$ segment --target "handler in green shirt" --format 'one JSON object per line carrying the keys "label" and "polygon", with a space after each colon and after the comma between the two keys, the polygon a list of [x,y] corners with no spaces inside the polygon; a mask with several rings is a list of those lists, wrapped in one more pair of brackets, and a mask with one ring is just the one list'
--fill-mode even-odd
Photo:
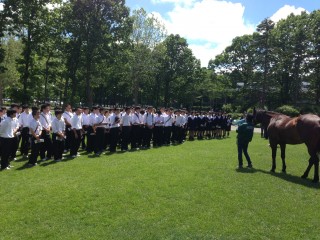
{"label": "handler in green shirt", "polygon": [[238,133],[237,138],[238,154],[239,168],[242,168],[243,166],[242,151],[245,156],[248,163],[248,168],[252,168],[252,163],[249,155],[247,149],[248,151],[248,146],[252,139],[254,130],[254,126],[252,122],[253,118],[252,114],[248,114],[246,118],[246,122],[245,122],[238,126],[237,133]]}

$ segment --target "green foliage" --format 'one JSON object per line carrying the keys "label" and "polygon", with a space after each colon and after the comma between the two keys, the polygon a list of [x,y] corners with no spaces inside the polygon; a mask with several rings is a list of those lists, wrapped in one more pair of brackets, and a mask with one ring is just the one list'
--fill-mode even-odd
{"label": "green foliage", "polygon": [[233,112],[233,109],[232,104],[224,104],[222,107],[222,109],[224,112],[231,113]]}
{"label": "green foliage", "polygon": [[299,110],[298,110],[292,106],[288,105],[284,105],[282,106],[277,108],[276,111],[277,112],[282,113],[289,116],[294,117],[299,115],[300,114]]}

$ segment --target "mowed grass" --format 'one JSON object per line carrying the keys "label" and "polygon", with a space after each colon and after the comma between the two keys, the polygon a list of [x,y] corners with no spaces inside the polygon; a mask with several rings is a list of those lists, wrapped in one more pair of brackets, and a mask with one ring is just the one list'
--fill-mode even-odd
{"label": "mowed grass", "polygon": [[224,140],[208,140],[187,142],[182,145],[96,157],[84,156],[59,163],[45,162],[34,168],[23,168],[25,161],[20,160],[14,163],[15,168],[9,171],[0,172],[0,239],[319,239],[320,212],[319,207],[319,184],[313,184],[310,180],[313,176],[313,168],[308,180],[299,179],[307,165],[308,156],[305,145],[287,147],[287,174],[280,173],[281,163],[279,156],[277,174],[268,173],[271,167],[271,151],[266,140],[261,139],[257,133],[248,148],[253,162],[254,170],[237,171],[236,133],[232,132],[231,137]]}

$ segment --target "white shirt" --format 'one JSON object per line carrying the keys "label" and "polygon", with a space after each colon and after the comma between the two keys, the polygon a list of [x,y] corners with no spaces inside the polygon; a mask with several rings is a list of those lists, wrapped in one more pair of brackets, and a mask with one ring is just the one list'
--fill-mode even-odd
{"label": "white shirt", "polygon": [[136,112],[134,112],[133,114],[132,112],[131,119],[132,125],[138,125],[143,124],[143,120],[141,114]]}
{"label": "white shirt", "polygon": [[71,119],[71,125],[72,129],[74,129],[78,130],[82,129],[82,115],[76,115],[75,113]]}
{"label": "white shirt", "polygon": [[118,116],[114,113],[111,113],[108,118],[110,123],[110,128],[115,128],[120,126],[118,119],[119,120],[120,120]]}
{"label": "white shirt", "polygon": [[123,113],[121,117],[121,118],[120,122],[121,126],[131,126],[131,116],[129,114],[125,113]]}
{"label": "white shirt", "polygon": [[55,117],[52,122],[52,132],[55,133],[63,133],[65,130],[65,123],[63,119],[61,118],[60,120]]}
{"label": "white shirt", "polygon": [[13,119],[9,117],[8,117],[1,123],[0,128],[0,137],[5,138],[12,138],[14,137],[14,133],[15,123]]}
{"label": "white shirt", "polygon": [[156,115],[154,118],[155,126],[163,126],[164,124],[164,118],[165,117]]}
{"label": "white shirt", "polygon": [[36,135],[40,135],[40,133],[42,130],[43,129],[41,124],[40,121],[38,121],[33,118],[29,123],[29,129],[30,129],[29,133],[31,134],[31,128],[35,133]]}
{"label": "white shirt", "polygon": [[14,131],[19,129],[20,126],[18,118],[14,118],[12,119],[14,123],[13,128]]}
{"label": "white shirt", "polygon": [[97,122],[96,118],[97,120],[97,115],[95,113],[91,113],[89,116],[89,125],[92,126],[96,124]]}
{"label": "white shirt", "polygon": [[71,118],[73,117],[73,113],[65,111],[62,116],[63,118],[67,120],[67,122],[71,123]]}
{"label": "white shirt", "polygon": [[97,122],[95,124],[99,125],[98,126],[103,123],[104,119],[105,121],[105,116],[101,114],[98,114],[95,120]]}
{"label": "white shirt", "polygon": [[169,115],[165,114],[164,116],[163,114],[164,122],[164,126],[167,127],[168,127],[172,126],[173,122],[174,119],[172,115]]}
{"label": "white shirt", "polygon": [[147,113],[149,112],[145,113],[143,120],[143,123],[147,125],[148,126],[152,126],[154,123],[154,115],[151,113]]}
{"label": "white shirt", "polygon": [[181,116],[176,116],[175,122],[175,126],[180,127],[184,125],[184,120],[183,116],[179,115]]}
{"label": "white shirt", "polygon": [[19,124],[23,127],[28,127],[29,125],[30,120],[31,120],[30,116],[32,116],[32,114],[23,112],[23,114],[22,112],[19,118]]}
{"label": "white shirt", "polygon": [[40,112],[40,118],[39,120],[43,128],[48,129],[50,129],[51,125],[51,116],[50,114],[46,114],[42,112],[41,114]]}
{"label": "white shirt", "polygon": [[89,115],[84,113],[82,113],[82,124],[88,126],[89,124]]}

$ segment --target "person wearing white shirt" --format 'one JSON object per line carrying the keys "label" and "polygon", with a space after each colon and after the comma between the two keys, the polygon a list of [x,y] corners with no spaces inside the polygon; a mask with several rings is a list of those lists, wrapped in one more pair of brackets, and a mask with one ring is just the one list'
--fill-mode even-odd
{"label": "person wearing white shirt", "polygon": [[63,111],[61,110],[56,110],[55,113],[55,117],[52,122],[52,134],[53,148],[54,160],[58,162],[62,160],[63,151],[64,151],[65,131],[65,123],[63,119],[62,118]]}
{"label": "person wearing white shirt", "polygon": [[39,155],[40,151],[42,145],[44,140],[42,138],[41,140],[42,130],[42,126],[39,120],[40,118],[40,111],[35,108],[34,108],[32,112],[33,119],[29,122],[29,133],[31,136],[31,154],[29,158],[29,163],[28,161],[29,166],[36,166],[37,164],[37,159]]}
{"label": "person wearing white shirt", "polygon": [[51,105],[49,104],[45,104],[41,106],[41,111],[39,120],[41,124],[43,129],[42,133],[41,138],[44,139],[44,142],[40,151],[40,157],[42,161],[48,160],[51,159],[52,155],[52,148],[51,129],[51,113],[50,115]]}
{"label": "person wearing white shirt", "polygon": [[106,109],[104,116],[105,116],[104,118],[103,125],[105,129],[105,134],[104,149],[107,149],[108,144],[109,146],[110,138],[110,126],[109,117],[110,113],[108,109]]}
{"label": "person wearing white shirt", "polygon": [[118,115],[119,115],[120,111],[118,108],[115,108],[111,114],[109,115],[110,129],[110,149],[109,147],[110,153],[112,153],[116,152],[116,147],[119,139],[119,135],[120,119]]}
{"label": "person wearing white shirt", "polygon": [[125,108],[125,114],[124,112],[121,116],[120,123],[120,127],[122,132],[122,136],[121,149],[123,151],[127,151],[128,149],[128,145],[130,140],[131,124],[130,108],[128,107]]}
{"label": "person wearing white shirt", "polygon": [[178,110],[176,113],[175,121],[174,125],[175,123],[175,140],[180,144],[182,143],[183,139],[183,132],[184,120],[182,115],[181,117],[181,110]]}
{"label": "person wearing white shirt", "polygon": [[64,152],[68,152],[70,150],[72,134],[71,123],[71,119],[73,115],[72,110],[72,108],[70,104],[67,104],[65,108],[65,110],[62,116],[63,120],[64,119],[66,127],[65,132],[66,136],[65,143]]}
{"label": "person wearing white shirt", "polygon": [[1,146],[3,146],[1,150],[1,170],[8,170],[10,169],[9,158],[13,148],[14,139],[16,132],[15,127],[15,123],[13,119],[16,117],[16,111],[10,108],[7,112],[7,116],[5,120],[1,123],[0,128],[0,142]]}
{"label": "person wearing white shirt", "polygon": [[83,147],[81,147],[84,151],[86,148],[86,138],[89,125],[89,108],[87,107],[83,107],[82,120],[83,129],[84,133],[82,136],[81,145]]}
{"label": "person wearing white shirt", "polygon": [[87,129],[87,146],[86,150],[89,154],[93,152],[94,151],[95,137],[95,125],[97,122],[97,116],[99,112],[99,107],[95,106],[92,109],[92,111],[89,116],[89,121],[88,123],[89,125]]}
{"label": "person wearing white shirt", "polygon": [[155,124],[154,131],[154,135],[153,146],[155,146],[159,147],[163,145],[163,134],[164,118],[161,114],[161,111],[158,111],[155,116],[154,119]]}
{"label": "person wearing white shirt", "polygon": [[75,113],[71,119],[72,136],[71,141],[70,152],[70,156],[74,158],[75,157],[79,156],[78,152],[80,145],[81,141],[82,129],[82,109],[78,107],[75,112]]}
{"label": "person wearing white shirt", "polygon": [[143,122],[145,126],[143,133],[143,147],[148,148],[150,148],[150,144],[152,137],[154,125],[154,116],[152,112],[154,107],[150,106],[147,108],[147,112],[144,115]]}
{"label": "person wearing white shirt", "polygon": [[25,157],[27,157],[29,149],[30,143],[29,126],[30,116],[32,116],[29,111],[29,106],[25,105],[22,108],[23,112],[21,114],[19,118],[19,122],[21,129],[22,127],[21,136],[21,143],[20,150],[21,154]]}
{"label": "person wearing white shirt", "polygon": [[140,113],[140,107],[138,106],[136,106],[134,110],[135,110],[131,115],[131,122],[132,126],[131,133],[132,134],[131,141],[131,149],[137,149],[140,147],[142,138],[142,134],[143,118]]}
{"label": "person wearing white shirt", "polygon": [[172,127],[174,119],[173,116],[172,111],[173,109],[171,108],[169,109],[167,109],[165,114],[163,114],[164,122],[164,144],[169,145],[170,145],[172,131]]}
{"label": "person wearing white shirt", "polygon": [[95,130],[96,130],[94,149],[94,153],[98,156],[100,156],[104,149],[105,143],[105,132],[106,130],[104,126],[105,117],[104,112],[105,114],[105,110],[104,108],[100,108],[96,118]]}

